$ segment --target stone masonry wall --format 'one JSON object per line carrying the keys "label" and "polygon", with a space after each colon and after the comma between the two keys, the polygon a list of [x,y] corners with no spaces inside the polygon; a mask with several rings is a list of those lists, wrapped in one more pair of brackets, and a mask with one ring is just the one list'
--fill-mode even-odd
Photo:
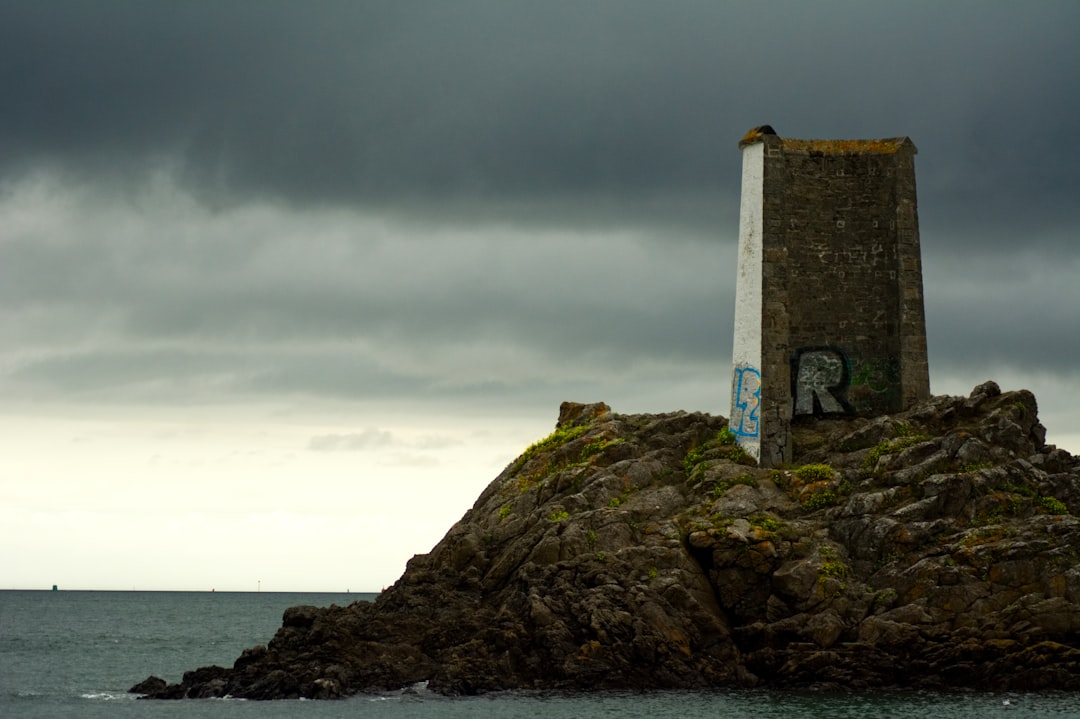
{"label": "stone masonry wall", "polygon": [[869,416],[898,412],[929,396],[929,388],[914,172],[915,146],[906,138],[854,141],[811,141],[780,138],[768,131],[747,136],[741,145],[764,143],[764,169],[762,175],[761,357],[757,444],[762,464],[772,466],[791,461],[790,423],[804,417],[839,414]]}

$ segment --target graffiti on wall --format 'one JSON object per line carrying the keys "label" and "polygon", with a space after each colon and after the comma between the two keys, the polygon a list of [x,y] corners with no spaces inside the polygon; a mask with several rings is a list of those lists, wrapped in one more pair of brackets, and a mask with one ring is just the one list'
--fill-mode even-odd
{"label": "graffiti on wall", "polygon": [[850,402],[861,409],[873,407],[883,411],[899,409],[900,362],[894,357],[876,358],[849,358],[850,386],[848,397]]}
{"label": "graffiti on wall", "polygon": [[759,413],[761,394],[761,377],[759,369],[746,365],[734,368],[732,395],[732,408],[729,426],[732,432],[739,437],[759,437]]}
{"label": "graffiti on wall", "polygon": [[794,400],[793,415],[853,414],[854,409],[846,400],[846,392],[850,383],[849,365],[845,354],[840,348],[828,346],[798,348],[792,356],[792,392]]}

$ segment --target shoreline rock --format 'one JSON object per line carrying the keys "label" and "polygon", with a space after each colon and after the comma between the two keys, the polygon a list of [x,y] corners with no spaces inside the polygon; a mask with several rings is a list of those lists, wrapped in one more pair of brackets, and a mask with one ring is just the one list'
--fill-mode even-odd
{"label": "shoreline rock", "polygon": [[1004,393],[990,381],[964,397],[935,397],[904,413],[870,419],[812,419],[794,425],[796,465],[780,470],[761,469],[734,444],[723,417],[684,412],[650,415],[616,415],[604,404],[563,403],[555,432],[529,448],[497,477],[430,553],[411,558],[402,577],[373,603],[286,609],[282,627],[267,645],[245,650],[231,668],[207,667],[186,673],[178,684],[147,680],[131,689],[150,698],[338,698],[357,693],[396,690],[425,680],[430,691],[471,695],[502,690],[698,689],[722,687],[892,687],[1006,689],[1080,688],[1080,460],[1046,443],[1034,396],[1024,390]]}

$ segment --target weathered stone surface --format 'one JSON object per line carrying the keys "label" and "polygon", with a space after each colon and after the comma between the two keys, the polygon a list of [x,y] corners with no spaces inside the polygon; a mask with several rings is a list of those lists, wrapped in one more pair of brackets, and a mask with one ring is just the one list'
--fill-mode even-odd
{"label": "weathered stone surface", "polygon": [[[330,698],[400,688],[422,680],[439,693],[477,693],[515,688],[590,689],[821,685],[1080,689],[1080,519],[1080,460],[1045,443],[1033,396],[986,383],[966,398],[935,397],[901,414],[873,419],[809,419],[796,426],[796,464],[779,471],[750,466],[724,435],[725,419],[701,414],[618,415],[602,404],[563,404],[555,434],[533,446],[501,473],[431,553],[412,558],[402,578],[373,603],[287,609],[281,628],[267,645],[246,650],[230,668],[208,667],[189,672],[176,685],[151,677],[131,690],[155,698]],[[830,469],[805,473],[808,464],[827,464]]]}

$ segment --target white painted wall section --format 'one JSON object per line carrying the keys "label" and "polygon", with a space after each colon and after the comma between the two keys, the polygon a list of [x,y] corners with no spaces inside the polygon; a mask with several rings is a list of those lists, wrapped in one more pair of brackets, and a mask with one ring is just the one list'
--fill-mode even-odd
{"label": "white painted wall section", "polygon": [[733,352],[733,369],[730,420],[730,428],[737,436],[739,444],[756,459],[760,459],[760,439],[761,435],[759,415],[761,388],[763,220],[764,143],[754,143],[743,148],[743,171],[742,175]]}

